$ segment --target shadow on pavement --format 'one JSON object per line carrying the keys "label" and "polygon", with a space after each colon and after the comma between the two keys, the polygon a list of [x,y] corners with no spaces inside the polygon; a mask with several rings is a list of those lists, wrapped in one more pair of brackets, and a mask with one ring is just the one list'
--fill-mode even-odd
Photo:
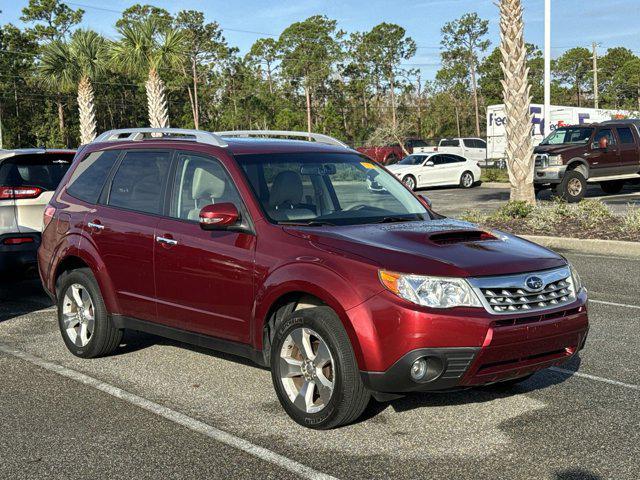
{"label": "shadow on pavement", "polygon": [[41,283],[38,277],[33,275],[15,279],[4,278],[0,279],[0,322],[4,321],[39,310],[51,307],[53,304],[42,288]]}
{"label": "shadow on pavement", "polygon": [[571,469],[560,471],[555,473],[555,480],[601,480],[603,477],[592,473],[586,470],[577,468],[579,469]]}

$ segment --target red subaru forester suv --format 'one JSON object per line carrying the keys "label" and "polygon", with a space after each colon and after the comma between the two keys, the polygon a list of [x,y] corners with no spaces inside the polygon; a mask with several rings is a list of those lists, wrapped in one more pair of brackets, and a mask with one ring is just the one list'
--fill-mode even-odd
{"label": "red subaru forester suv", "polygon": [[[578,275],[563,257],[520,238],[442,217],[431,210],[428,200],[415,195],[385,169],[335,139],[318,134],[272,131],[209,132],[171,129],[132,129],[107,132],[80,150],[45,212],[39,267],[45,288],[56,301],[62,338],[72,354],[86,358],[109,354],[119,346],[124,328],[142,331],[243,356],[271,369],[274,388],[284,409],[297,423],[322,430],[351,422],[360,416],[372,395],[380,399],[407,392],[419,392],[521,381],[540,369],[566,361],[582,349],[588,332],[587,295]],[[381,187],[371,191],[371,178]]]}

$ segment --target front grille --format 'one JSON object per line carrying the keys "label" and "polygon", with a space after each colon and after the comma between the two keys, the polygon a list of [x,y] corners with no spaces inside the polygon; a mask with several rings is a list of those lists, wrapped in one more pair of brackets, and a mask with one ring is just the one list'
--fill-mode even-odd
{"label": "front grille", "polygon": [[536,292],[527,291],[523,288],[481,289],[482,293],[492,309],[496,312],[509,312],[530,311],[533,309],[541,309],[564,305],[573,300],[570,279],[564,279],[546,285],[543,290]]}
{"label": "front grille", "polygon": [[548,155],[546,154],[536,154],[534,158],[535,158],[535,167],[542,168],[546,168],[548,165]]}
{"label": "front grille", "polygon": [[575,301],[576,297],[569,267],[564,267],[558,269],[545,271],[504,276],[474,278],[469,280],[482,301],[486,310],[491,313],[500,315],[530,313],[563,307]]}

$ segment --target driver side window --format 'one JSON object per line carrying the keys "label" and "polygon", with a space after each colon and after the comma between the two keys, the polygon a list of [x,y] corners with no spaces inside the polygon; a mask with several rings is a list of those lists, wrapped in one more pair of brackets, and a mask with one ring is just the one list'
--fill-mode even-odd
{"label": "driver side window", "polygon": [[615,138],[611,129],[603,129],[598,131],[594,138],[593,144],[593,148],[599,148],[599,143],[602,138],[607,138],[609,146],[615,146],[616,142]]}
{"label": "driver side window", "polygon": [[200,210],[204,207],[211,204],[231,202],[242,212],[242,203],[238,192],[229,175],[220,162],[214,158],[189,154],[179,154],[170,209],[170,216],[177,219],[198,221]]}

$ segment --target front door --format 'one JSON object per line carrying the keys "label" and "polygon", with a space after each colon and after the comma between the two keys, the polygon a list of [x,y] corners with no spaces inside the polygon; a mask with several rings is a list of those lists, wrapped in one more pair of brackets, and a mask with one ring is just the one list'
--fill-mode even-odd
{"label": "front door", "polygon": [[[593,177],[603,177],[620,174],[621,163],[619,146],[611,128],[600,128],[597,132],[592,143],[591,148],[590,162],[591,166],[591,173]],[[606,138],[608,142],[607,148],[601,148],[599,143],[602,138]]]}
{"label": "front door", "polygon": [[112,179],[105,188],[101,204],[89,211],[85,217],[87,229],[104,264],[111,280],[119,302],[120,311],[115,313],[148,321],[156,321],[156,311],[153,263],[154,237],[155,229],[163,209],[164,189],[171,161],[170,151],[152,151],[132,150],[125,153]]}
{"label": "front door", "polygon": [[[253,303],[253,266],[256,237],[250,230],[249,219],[238,192],[226,169],[217,159],[201,154],[184,152],[177,155],[175,177],[169,198],[169,216],[160,220],[157,226],[155,249],[155,272],[158,306],[158,317],[190,331],[249,344],[250,322]],[[205,231],[201,229],[198,221],[200,209],[206,205],[230,201],[236,205],[241,214],[244,230]]]}

